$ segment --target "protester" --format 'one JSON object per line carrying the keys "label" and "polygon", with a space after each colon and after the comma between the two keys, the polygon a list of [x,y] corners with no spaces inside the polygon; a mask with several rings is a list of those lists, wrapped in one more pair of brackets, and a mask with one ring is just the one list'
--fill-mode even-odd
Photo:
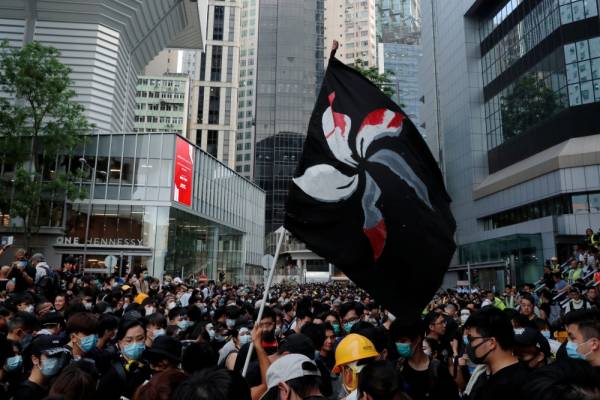
{"label": "protester", "polygon": [[358,386],[359,398],[362,400],[410,400],[410,397],[403,392],[401,382],[398,378],[397,374],[392,364],[387,361],[375,361],[367,366],[360,372]]}
{"label": "protester", "polygon": [[429,358],[423,351],[424,328],[422,321],[402,321],[395,319],[390,328],[390,336],[401,359],[400,367],[402,379],[408,384],[407,394],[414,400],[435,399],[458,399],[458,388],[448,370],[447,365],[436,359]]}
{"label": "protester", "polygon": [[[585,359],[589,368],[599,368],[598,297],[592,274],[569,287],[551,267],[555,288],[552,292],[545,281],[525,285],[519,294],[513,286],[505,288],[503,296],[474,287],[470,290],[439,290],[419,320],[399,319],[378,304],[376,298],[350,283],[284,283],[272,286],[261,319],[257,322],[262,296],[262,286],[203,283],[166,276],[161,281],[138,269],[118,275],[100,277],[84,273],[73,258],[66,258],[61,270],[48,264],[41,253],[29,260],[22,251],[17,259],[0,273],[0,286],[5,276],[10,282],[0,304],[0,398],[33,400],[42,398],[89,399],[258,399],[263,395],[297,399],[303,396],[332,399],[457,399],[461,393],[463,399],[496,399],[510,387],[516,400],[531,368],[541,385],[553,379],[569,380],[573,376],[556,372],[555,366],[569,357]],[[304,362],[283,370],[281,361],[291,356],[307,358],[318,374],[297,381],[284,374],[304,369]],[[245,377],[240,376],[252,343],[252,356]],[[573,389],[588,390],[585,382],[573,380]],[[589,250],[584,249],[581,256],[589,262]],[[275,385],[268,377],[282,376]]]}
{"label": "protester", "polygon": [[468,331],[467,353],[470,360],[476,364],[485,364],[490,374],[489,378],[477,396],[469,397],[475,400],[482,399],[518,399],[522,398],[520,394],[522,387],[527,381],[529,369],[520,363],[513,351],[515,341],[513,328],[509,317],[502,311],[494,307],[485,307],[472,315],[466,322],[465,327]]}
{"label": "protester", "polygon": [[593,367],[600,368],[600,312],[597,310],[581,310],[574,311],[566,315],[565,322],[568,331],[569,339],[566,346],[567,355],[571,358],[584,360],[589,362]]}

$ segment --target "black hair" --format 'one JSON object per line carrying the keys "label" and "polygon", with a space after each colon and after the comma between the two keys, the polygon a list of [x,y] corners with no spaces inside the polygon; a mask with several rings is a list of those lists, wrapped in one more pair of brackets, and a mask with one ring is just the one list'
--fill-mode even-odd
{"label": "black hair", "polygon": [[187,311],[184,308],[180,307],[176,307],[174,308],[168,312],[168,316],[169,320],[171,320],[177,317],[187,315]]}
{"label": "black hair", "polygon": [[380,361],[375,361],[365,366],[360,373],[358,379],[358,389],[360,393],[365,393],[371,396],[375,400],[387,400],[398,399],[403,400],[409,398],[406,396],[397,397],[402,391],[402,383],[393,365],[387,361],[382,360]]}
{"label": "black hair", "polygon": [[201,371],[205,369],[215,367],[217,364],[219,356],[210,344],[195,342],[186,347],[183,352],[182,359],[182,368],[186,373],[191,374]]}
{"label": "black hair", "polygon": [[36,329],[37,325],[38,325],[37,320],[33,314],[24,312],[17,312],[13,317],[7,324],[7,331],[9,332],[13,331],[17,329],[22,329],[23,331],[30,332]]}
{"label": "black hair", "polygon": [[312,319],[313,318],[313,314],[309,308],[301,307],[299,308],[297,308],[296,314],[296,318],[302,320],[308,317]]}
{"label": "black hair", "polygon": [[499,345],[504,350],[509,350],[513,348],[514,342],[514,330],[508,315],[502,311],[494,307],[484,307],[484,308],[473,313],[468,319],[465,324],[465,328],[476,328],[482,337],[491,337],[495,338]]}
{"label": "black hair", "polygon": [[[265,306],[262,314],[261,319],[265,319],[270,318],[275,322],[276,320],[276,316],[275,312],[272,308]],[[260,323],[261,322],[257,320],[258,318],[258,309],[257,309],[253,317],[253,318],[256,323]]]}
{"label": "black hair", "polygon": [[596,338],[600,339],[600,311],[592,309],[574,310],[565,315],[564,322],[565,326],[573,324],[577,325],[579,330],[586,341],[592,338]]}
{"label": "black hair", "polygon": [[433,325],[437,319],[441,317],[445,319],[445,317],[443,313],[437,311],[433,311],[429,313],[425,317],[424,321],[426,332],[429,333],[430,331],[430,325]]}
{"label": "black hair", "polygon": [[250,389],[244,378],[237,372],[224,369],[208,369],[193,375],[188,379],[180,384],[173,396],[173,400],[227,400],[232,399],[247,400],[251,400]]}
{"label": "black hair", "polygon": [[119,320],[116,316],[109,314],[102,314],[99,319],[98,328],[98,335],[101,336],[105,334],[108,331],[117,329],[119,324]]}
{"label": "black hair", "polygon": [[165,328],[167,327],[167,323],[166,319],[164,315],[160,313],[154,313],[146,317],[146,324],[155,326],[159,328]]}
{"label": "black hair", "polygon": [[535,301],[532,295],[528,293],[523,293],[521,296],[521,300],[525,299],[532,303],[533,306],[535,306]]}
{"label": "black hair", "polygon": [[93,334],[97,334],[99,325],[98,319],[97,315],[90,312],[80,312],[82,313],[77,313],[70,316],[67,322],[66,326],[66,330],[67,334],[80,333],[80,332],[87,335]]}
{"label": "black hair", "polygon": [[284,303],[283,310],[286,314],[287,313],[293,310],[294,305],[290,302],[289,302],[285,304]]}
{"label": "black hair", "polygon": [[320,350],[324,343],[326,338],[325,333],[325,327],[321,324],[307,323],[302,326],[301,330],[301,334],[303,334],[311,339],[314,345],[315,350]]}
{"label": "black hair", "polygon": [[528,377],[527,384],[522,387],[522,397],[531,400],[597,400],[600,396],[600,387],[598,384],[600,377],[593,367],[591,367],[587,361],[565,358],[565,359],[536,370]]}
{"label": "black hair", "polygon": [[385,328],[379,328],[375,327],[371,324],[355,331],[354,328],[360,324],[356,323],[352,329],[352,333],[356,333],[365,337],[369,339],[373,344],[378,353],[380,353],[388,347],[389,339],[389,334]]}
{"label": "black hair", "polygon": [[389,330],[391,339],[395,342],[402,338],[407,338],[411,341],[424,337],[424,331],[425,331],[422,320],[419,318],[410,323],[410,321],[402,321],[399,319],[394,320],[391,325]]}
{"label": "black hair", "polygon": [[146,330],[145,326],[141,320],[135,319],[122,319],[119,324],[117,332],[116,339],[120,341],[124,338],[128,330],[135,327],[140,326],[144,331],[145,334]]}
{"label": "black hair", "polygon": [[362,304],[355,301],[351,301],[345,303],[341,305],[340,310],[340,318],[343,319],[348,312],[354,310],[358,317],[362,316],[364,312],[364,307]]}

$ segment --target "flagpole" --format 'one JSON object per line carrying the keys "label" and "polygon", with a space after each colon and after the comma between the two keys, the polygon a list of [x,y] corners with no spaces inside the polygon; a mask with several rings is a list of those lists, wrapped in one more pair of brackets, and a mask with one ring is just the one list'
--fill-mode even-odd
{"label": "flagpole", "polygon": [[[285,228],[281,227],[281,228],[277,230],[281,230],[280,234],[276,248],[275,254],[272,262],[267,281],[264,291],[262,300],[256,320],[254,323],[256,324],[260,324],[265,306],[267,301],[268,294],[271,286],[276,264],[278,260],[280,253],[281,246],[286,232]],[[254,344],[251,340],[241,376],[245,377],[247,372],[248,367],[252,356]]]}

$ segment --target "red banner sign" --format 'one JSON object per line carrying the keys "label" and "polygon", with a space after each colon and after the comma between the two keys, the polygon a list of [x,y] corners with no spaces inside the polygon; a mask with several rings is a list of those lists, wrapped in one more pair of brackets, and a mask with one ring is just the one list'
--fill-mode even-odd
{"label": "red banner sign", "polygon": [[190,144],[185,140],[177,136],[176,143],[176,148],[174,174],[174,183],[173,200],[190,207],[192,204],[193,182],[194,146]]}

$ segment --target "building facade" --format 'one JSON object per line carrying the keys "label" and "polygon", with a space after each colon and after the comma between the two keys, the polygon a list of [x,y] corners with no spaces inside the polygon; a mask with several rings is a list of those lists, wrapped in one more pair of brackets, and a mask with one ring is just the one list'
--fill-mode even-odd
{"label": "building facade", "polygon": [[[564,260],[570,255],[572,245],[579,243],[587,227],[597,230],[600,225],[600,147],[600,122],[596,117],[600,95],[600,29],[597,1],[543,0],[514,0],[489,2],[461,1],[461,7],[437,1],[423,2],[424,29],[432,34],[424,36],[424,65],[434,66],[423,70],[427,133],[435,152],[437,146],[458,225],[456,265],[510,259],[514,267],[512,282],[536,281],[539,277],[544,260],[556,254]],[[496,275],[497,287],[505,281],[506,271],[499,270]]]}
{"label": "building facade", "polygon": [[379,43],[398,43],[413,44],[420,42],[421,20],[421,9],[420,4],[422,0],[376,0],[377,20],[377,37]]}
{"label": "building facade", "polygon": [[393,99],[400,106],[419,130],[422,129],[419,113],[422,104],[420,100],[422,93],[418,77],[419,68],[422,56],[421,44],[381,43],[377,45],[379,50],[378,55],[379,60],[378,67],[380,73],[386,71],[392,73],[391,78],[393,88],[395,92]]}
{"label": "building facade", "polygon": [[183,136],[187,136],[189,88],[189,79],[187,75],[175,73],[161,76],[145,75],[139,76],[136,88],[136,103],[134,132],[173,132]]}
{"label": "building facade", "polygon": [[196,55],[189,54],[185,57],[186,71],[191,72],[189,65],[193,65],[195,78],[191,89],[192,93],[191,116],[189,127],[191,140],[207,152],[230,167],[235,168],[238,91],[239,67],[241,0],[228,1],[208,0],[208,22],[206,51]]}
{"label": "building facade", "polygon": [[95,0],[62,2],[7,0],[0,3],[0,39],[7,39],[11,47],[20,47],[34,40],[48,46],[53,46],[61,52],[60,60],[71,68],[72,89],[76,92],[75,100],[84,106],[86,118],[99,129],[110,131],[132,131],[134,123],[135,99],[137,76],[151,59],[163,48],[201,48],[204,40],[203,32],[206,27],[206,21],[202,21],[207,0],[165,0],[131,1],[126,4],[116,0]]}
{"label": "building facade", "polygon": [[422,95],[418,74],[422,56],[421,39],[421,19],[420,0],[378,0],[376,6],[377,11],[378,67],[380,73],[387,71],[392,73],[391,78],[395,94],[393,100],[401,106],[419,130],[423,129],[419,116],[421,105],[420,99]]}
{"label": "building facade", "polygon": [[377,32],[375,0],[325,0],[324,35],[324,55],[325,63],[328,62],[333,40],[337,40],[340,45],[336,55],[338,59],[347,64],[354,64],[360,61],[364,66],[371,67],[377,66]]}
{"label": "building facade", "polygon": [[[62,257],[71,256],[77,257],[86,270],[96,272],[139,271],[146,268],[151,276],[161,277],[165,274],[197,279],[200,274],[216,280],[223,271],[228,282],[241,282],[258,275],[263,249],[265,193],[253,183],[243,178],[184,138],[173,133],[153,133],[105,134],[97,132],[87,137],[84,144],[76,150],[70,161],[56,165],[55,169],[80,168],[85,172],[79,183],[88,195],[86,199],[68,203],[45,204],[38,214],[38,224],[44,227],[32,238],[32,252],[43,251],[50,265],[60,265]],[[3,216],[0,229],[4,234],[14,232],[18,248],[22,239],[18,234],[22,221],[9,215]]]}
{"label": "building facade", "polygon": [[256,183],[266,191],[266,233],[272,232],[283,224],[285,203],[289,184],[293,175],[311,114],[317,94],[317,88],[323,78],[323,25],[319,23],[323,18],[323,3],[318,0],[305,1],[280,0],[273,2],[260,2],[256,85],[255,130],[256,134],[255,165],[254,177]]}
{"label": "building facade", "polygon": [[236,157],[235,168],[237,172],[250,179],[254,176],[255,144],[255,117],[257,70],[259,18],[259,1],[253,0],[242,0],[240,47],[239,82],[236,140]]}
{"label": "building facade", "polygon": [[161,51],[145,66],[143,73],[145,75],[155,75],[172,74],[180,72],[178,68],[180,57],[180,50],[168,48]]}

